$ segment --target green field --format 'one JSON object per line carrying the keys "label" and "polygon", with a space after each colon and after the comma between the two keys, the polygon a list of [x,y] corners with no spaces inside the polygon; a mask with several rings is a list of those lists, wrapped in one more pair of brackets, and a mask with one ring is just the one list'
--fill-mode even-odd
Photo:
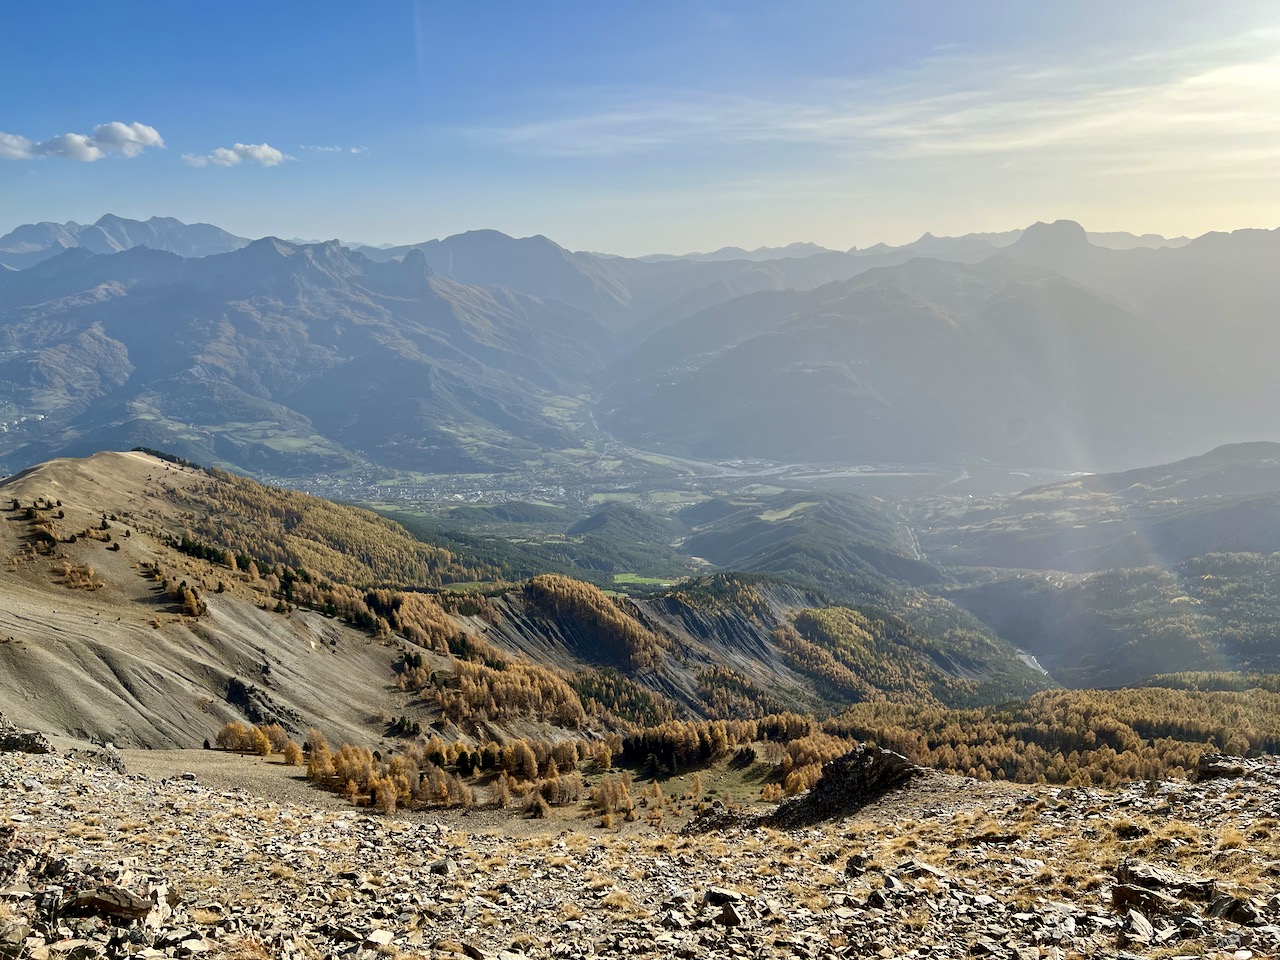
{"label": "green field", "polygon": [[759,515],[761,519],[770,522],[774,522],[786,519],[791,516],[804,509],[818,505],[818,501],[805,501],[796,504],[788,508],[777,510],[768,510],[763,512]]}

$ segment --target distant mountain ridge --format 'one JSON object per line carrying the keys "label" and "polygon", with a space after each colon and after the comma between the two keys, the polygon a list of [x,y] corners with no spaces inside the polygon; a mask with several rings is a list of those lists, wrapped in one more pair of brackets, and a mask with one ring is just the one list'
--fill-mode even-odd
{"label": "distant mountain ridge", "polygon": [[[200,257],[233,251],[252,242],[208,223],[187,224],[173,218],[155,217],[143,222],[107,214],[92,224],[44,222],[20,225],[0,238],[0,265],[20,270],[74,247],[83,247],[94,253],[115,253],[139,245],[188,257]],[[414,246],[431,255],[439,249],[441,257],[461,257],[456,267],[439,271],[464,282],[487,283],[476,253],[491,256],[502,243],[523,245],[546,262],[556,256],[553,247],[582,269],[587,259],[608,260],[719,262],[734,261],[768,262],[842,252],[811,242],[795,242],[779,247],[762,246],[752,250],[730,245],[707,253],[659,254],[628,258],[605,253],[572,253],[541,236],[515,239],[493,230],[479,230],[409,245],[349,243],[343,244],[376,260],[398,259]],[[927,232],[911,243],[895,246],[880,243],[864,248],[853,247],[843,252],[858,257],[938,256],[945,259],[976,253],[989,254],[1018,240],[1024,231],[1014,230],[994,233],[976,233],[955,237],[939,237]],[[1137,235],[1117,231],[1088,233],[1091,244],[1117,250],[1183,246],[1191,241],[1185,237],[1167,238],[1154,234]],[[321,241],[293,238],[288,242],[308,246]],[[467,281],[466,274],[478,277]]]}
{"label": "distant mountain ridge", "polygon": [[[955,237],[934,235],[928,231],[915,241],[898,246],[878,243],[865,248],[851,247],[845,252],[852,256],[867,257],[900,256],[905,254],[953,259],[975,254],[989,255],[1017,241],[1025,231],[1019,229],[992,233],[973,233]],[[674,260],[710,261],[743,260],[763,261],[777,259],[808,257],[823,253],[839,252],[812,242],[795,242],[782,247],[764,246],[751,250],[735,246],[727,246],[708,253],[666,254],[653,254],[636,258],[652,262]],[[1157,234],[1137,235],[1121,231],[1087,233],[1089,241],[1095,245],[1118,250],[1141,248],[1179,247],[1191,242],[1187,237],[1167,238]]]}
{"label": "distant mountain ridge", "polygon": [[707,253],[689,253],[680,255],[662,254],[654,254],[635,258],[648,261],[678,260],[709,261],[740,260],[765,261],[769,260],[806,257],[822,253],[839,252],[812,242],[795,242],[781,247],[762,246],[751,250],[736,246],[726,246]]}
{"label": "distant mountain ridge", "polygon": [[14,269],[27,268],[73,248],[82,248],[96,254],[108,254],[143,246],[187,257],[201,257],[234,251],[251,242],[207,223],[186,224],[172,218],[153,217],[146,221],[131,220],[107,214],[93,224],[84,225],[71,221],[61,224],[49,222],[22,225],[0,238],[0,263]]}
{"label": "distant mountain ridge", "polygon": [[954,462],[985,458],[1004,465],[1099,470],[1167,460],[1226,442],[1272,436],[1280,389],[1271,369],[1279,351],[1280,231],[1238,231],[1162,247],[1163,238],[1107,235],[1115,249],[1098,245],[1078,223],[1058,220],[1000,234],[921,238],[910,245],[765,259],[643,260],[571,252],[543,236],[513,238],[489,229],[388,249],[238,238],[212,227],[155,219],[143,223],[107,216],[92,226],[39,224],[14,230],[2,241],[26,267],[0,269],[0,465],[85,450],[87,444],[147,445],[250,470],[308,470],[363,461],[430,471],[509,469],[537,455],[591,446],[602,427],[632,446],[702,459],[760,458],[798,462]]}
{"label": "distant mountain ridge", "polygon": [[1266,372],[1280,348],[1280,333],[1272,319],[1280,305],[1280,278],[1264,264],[1280,258],[1280,230],[1206,236],[1175,248],[1112,250],[1093,245],[1079,223],[1033,224],[1007,247],[974,263],[919,257],[878,267],[814,290],[763,291],[715,305],[656,332],[617,362],[602,396],[601,424],[638,446],[705,458],[753,457],[788,462],[920,462],[985,458],[1001,463],[1054,464],[1072,469],[1113,469],[1172,458],[1226,442],[1276,435],[1271,412],[1280,401],[1276,378]]}
{"label": "distant mountain ridge", "polygon": [[437,275],[471,285],[502,286],[544,299],[559,300],[596,317],[619,334],[633,341],[707,306],[762,289],[809,289],[854,275],[864,269],[856,260],[837,252],[761,261],[735,259],[699,261],[681,258],[646,260],[573,252],[542,236],[513,238],[492,230],[478,230],[407,246],[384,248],[360,247],[359,252],[378,263],[400,259],[413,250],[420,251]]}
{"label": "distant mountain ridge", "polygon": [[155,447],[207,462],[231,462],[248,469],[306,473],[348,465],[359,458],[404,465],[428,461],[447,470],[516,462],[542,448],[569,445],[565,425],[544,412],[549,400],[579,393],[611,343],[596,320],[569,307],[505,290],[469,287],[434,275],[419,251],[395,262],[375,263],[335,242],[300,247],[270,237],[229,253],[194,260],[140,247],[107,257],[76,248],[25,271],[0,274],[0,406],[44,415],[41,433],[0,433],[0,460],[15,463],[54,451],[91,452],[106,445]]}

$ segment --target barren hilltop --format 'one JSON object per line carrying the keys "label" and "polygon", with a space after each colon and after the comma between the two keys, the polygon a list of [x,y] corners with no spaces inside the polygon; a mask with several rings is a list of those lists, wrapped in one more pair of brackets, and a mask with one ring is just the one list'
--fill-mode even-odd
{"label": "barren hilltop", "polygon": [[[227,700],[228,684],[237,677],[250,686],[274,668],[271,698],[276,710],[324,717],[336,736],[354,738],[367,734],[367,714],[391,707],[385,687],[395,653],[347,626],[306,610],[285,619],[251,601],[247,591],[218,589],[218,579],[232,581],[230,570],[215,575],[210,565],[165,546],[189,522],[178,499],[209,479],[202,471],[139,453],[101,453],[84,460],[56,460],[24,472],[0,485],[0,504],[10,508],[0,526],[0,551],[6,559],[0,608],[0,707],[14,722],[52,733],[139,746],[198,746],[224,723],[244,715]],[[165,577],[199,590],[206,615],[192,617],[163,586]],[[56,549],[31,526],[42,524],[55,531]],[[352,688],[366,691],[358,701],[348,696]]]}

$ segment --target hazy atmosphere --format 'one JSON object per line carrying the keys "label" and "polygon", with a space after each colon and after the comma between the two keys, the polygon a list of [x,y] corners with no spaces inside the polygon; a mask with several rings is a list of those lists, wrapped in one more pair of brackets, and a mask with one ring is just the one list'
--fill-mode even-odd
{"label": "hazy atmosphere", "polygon": [[813,241],[836,249],[940,235],[1011,229],[1041,219],[1070,218],[1095,229],[1185,235],[1275,222],[1280,211],[1280,17],[1273,3],[853,3],[451,4],[424,2],[366,6],[137,3],[57,9],[21,4],[8,11],[0,73],[12,96],[0,121],[0,228],[43,219],[92,221],[105,212],[143,220],[155,214],[216,223],[239,235],[409,243],[487,226],[517,236],[542,233],[567,247],[630,255]]}

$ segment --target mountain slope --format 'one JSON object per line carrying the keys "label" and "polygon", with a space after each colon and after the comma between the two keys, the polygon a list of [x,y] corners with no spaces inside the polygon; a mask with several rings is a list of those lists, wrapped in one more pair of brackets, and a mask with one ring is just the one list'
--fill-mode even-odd
{"label": "mountain slope", "polygon": [[1009,576],[948,591],[948,597],[990,626],[999,636],[1034,655],[1056,680],[1070,687],[1114,687],[1140,684],[1157,675],[1182,672],[1273,673],[1280,671],[1280,618],[1275,605],[1274,586],[1280,574],[1280,554],[1214,553],[1171,564],[1107,570],[1086,576]]}
{"label": "mountain slope", "polygon": [[1280,443],[1228,445],[1182,461],[1033,488],[1015,496],[989,498],[938,498],[905,508],[928,558],[956,578],[943,592],[1007,640],[1035,655],[1059,682],[1080,686],[1134,684],[1154,674],[1196,671],[1246,670],[1268,672],[1280,669],[1274,586],[1280,552]]}
{"label": "mountain slope", "polygon": [[858,497],[824,493],[794,492],[759,501],[712,500],[683,511],[682,517],[692,523],[712,514],[710,522],[698,523],[694,533],[682,542],[683,551],[706,559],[723,568],[745,572],[782,574],[838,596],[860,580],[893,581],[916,585],[940,582],[942,575],[930,565],[910,557],[911,547],[885,511]]}
{"label": "mountain slope", "polygon": [[1222,446],[1208,453],[1169,464],[1110,474],[1101,474],[1030,489],[1014,496],[985,499],[941,499],[911,506],[909,512],[925,552],[936,564],[1087,572],[1115,568],[1173,564],[1210,553],[1229,552],[1273,553],[1280,550],[1280,444],[1260,442]]}
{"label": "mountain slope", "polygon": [[1017,261],[1042,265],[1099,292],[1137,314],[1152,319],[1155,334],[1184,344],[1200,358],[1196,389],[1215,393],[1247,383],[1253,388],[1243,403],[1237,402],[1237,420],[1245,429],[1208,439],[1196,446],[1270,435],[1265,426],[1270,421],[1258,408],[1270,409],[1280,397],[1268,360],[1280,349],[1280,332],[1273,320],[1280,300],[1280,278],[1272,267],[1280,253],[1280,230],[1243,230],[1205,234],[1176,249],[1110,250],[1090,243],[1078,224],[1061,221],[1032,227],[1002,254]]}
{"label": "mountain slope", "polygon": [[1166,449],[1218,428],[1228,414],[1227,397],[1187,397],[1180,386],[1199,369],[1196,357],[1176,342],[1154,338],[1148,322],[1061,276],[999,257],[973,267],[919,259],[805,293],[759,294],[708,310],[659,333],[614,367],[616,379],[604,394],[603,424],[634,443],[702,457],[760,457],[785,461],[906,462],[987,457],[1006,464],[1109,463],[1132,456],[1135,449]]}
{"label": "mountain slope", "polygon": [[[321,715],[338,735],[365,740],[371,736],[368,714],[394,707],[387,681],[396,652],[367,642],[365,633],[305,610],[286,618],[268,611],[248,593],[216,591],[217,580],[233,578],[168,548],[145,529],[181,528],[181,514],[167,499],[201,482],[202,473],[141,454],[102,454],[88,461],[53,461],[0,484],[0,500],[6,508],[0,527],[0,550],[6,561],[0,580],[0,709],[16,722],[50,732],[129,745],[197,746],[227,720],[242,718],[249,707],[265,720],[279,720],[300,734]],[[201,590],[208,611],[196,619],[185,614],[151,574],[155,564]],[[35,511],[63,541],[47,553],[10,502],[12,497],[24,506],[49,503]],[[93,529],[95,536],[66,537]]]}
{"label": "mountain slope", "polygon": [[106,445],[163,447],[194,459],[280,473],[332,470],[362,458],[419,469],[449,470],[512,465],[546,447],[568,446],[564,423],[544,413],[549,400],[580,394],[611,341],[595,321],[571,308],[504,291],[469,287],[433,276],[421,254],[378,265],[333,243],[299,246],[268,238],[232,253],[191,260],[139,247],[110,257],[74,250],[25,271],[0,275],[0,408],[44,415],[40,431],[29,438],[9,433],[0,440],[0,463],[19,464],[53,452],[88,452]]}

